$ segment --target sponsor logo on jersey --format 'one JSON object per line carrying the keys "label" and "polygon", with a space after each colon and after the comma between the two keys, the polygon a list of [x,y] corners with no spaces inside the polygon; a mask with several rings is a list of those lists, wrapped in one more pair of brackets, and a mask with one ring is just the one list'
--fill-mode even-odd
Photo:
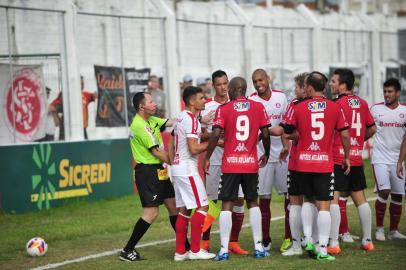
{"label": "sponsor logo on jersey", "polygon": [[250,103],[248,102],[238,102],[234,103],[234,110],[237,111],[248,111],[250,108]]}
{"label": "sponsor logo on jersey", "polygon": [[272,120],[277,120],[281,118],[281,115],[279,114],[273,114],[269,115],[269,118]]}
{"label": "sponsor logo on jersey", "polygon": [[238,144],[234,150],[234,152],[247,152],[248,150],[245,145],[244,143],[238,143]]}
{"label": "sponsor logo on jersey", "polygon": [[360,108],[360,100],[355,98],[349,98],[348,101],[349,108],[350,107],[354,109]]}
{"label": "sponsor logo on jersey", "polygon": [[394,122],[390,123],[389,121],[389,123],[387,122],[379,121],[379,126],[382,127],[404,127],[404,124],[402,123]]}
{"label": "sponsor logo on jersey", "polygon": [[350,140],[351,146],[359,146],[358,142],[356,138],[351,137],[351,142]]}
{"label": "sponsor logo on jersey", "polygon": [[314,151],[320,151],[320,147],[317,142],[312,142],[308,148],[307,149],[307,150]]}
{"label": "sponsor logo on jersey", "polygon": [[324,101],[313,101],[308,103],[308,109],[313,112],[317,112],[324,111],[326,109],[327,105],[328,104]]}

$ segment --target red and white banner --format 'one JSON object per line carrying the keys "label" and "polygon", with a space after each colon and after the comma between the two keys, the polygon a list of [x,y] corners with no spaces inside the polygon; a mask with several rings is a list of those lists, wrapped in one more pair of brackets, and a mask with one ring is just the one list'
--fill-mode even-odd
{"label": "red and white banner", "polygon": [[0,144],[11,144],[15,142],[29,142],[37,140],[45,136],[45,128],[47,117],[47,105],[45,88],[43,80],[42,65],[34,65],[30,66],[24,65],[12,65],[12,72],[10,72],[10,65],[6,64],[0,64],[0,101],[2,112],[0,118]]}

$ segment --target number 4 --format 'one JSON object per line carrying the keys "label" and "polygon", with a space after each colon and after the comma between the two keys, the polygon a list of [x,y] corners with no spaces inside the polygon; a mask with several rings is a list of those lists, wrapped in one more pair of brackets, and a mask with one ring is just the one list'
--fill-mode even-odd
{"label": "number 4", "polygon": [[360,114],[359,112],[355,112],[355,110],[353,110],[352,113],[352,119],[351,128],[357,129],[356,130],[356,135],[358,138],[361,134],[361,132],[362,124],[361,126]]}

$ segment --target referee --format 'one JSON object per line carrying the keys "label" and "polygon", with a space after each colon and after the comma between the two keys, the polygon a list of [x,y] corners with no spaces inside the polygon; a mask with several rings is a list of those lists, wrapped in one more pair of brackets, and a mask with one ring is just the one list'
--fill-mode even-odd
{"label": "referee", "polygon": [[140,197],[143,210],[143,214],[136,223],[130,238],[128,242],[121,252],[119,258],[124,261],[128,261],[132,262],[140,260],[140,254],[135,250],[135,246],[147,231],[159,214],[159,206],[164,203],[169,213],[169,216],[172,227],[175,228],[176,221],[178,212],[176,208],[174,190],[166,170],[162,165],[164,162],[170,164],[167,152],[163,148],[163,141],[160,133],[167,125],[171,125],[172,121],[165,119],[154,117],[157,107],[150,94],[145,92],[141,92],[134,95],[133,100],[133,104],[136,114],[130,127],[130,141],[133,157],[137,164],[135,168],[135,181]]}

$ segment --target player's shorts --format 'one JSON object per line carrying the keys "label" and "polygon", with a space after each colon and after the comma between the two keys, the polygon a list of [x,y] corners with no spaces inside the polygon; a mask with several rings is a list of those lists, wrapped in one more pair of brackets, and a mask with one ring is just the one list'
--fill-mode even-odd
{"label": "player's shorts", "polygon": [[188,209],[192,209],[202,207],[208,205],[208,199],[204,183],[198,173],[190,176],[172,176],[175,192],[176,207],[185,207]]}
{"label": "player's shorts", "polygon": [[287,176],[287,183],[288,195],[297,196],[303,195],[302,193],[301,182],[302,182],[300,178],[298,177],[300,174],[301,173],[293,170],[289,170]]}
{"label": "player's shorts", "polygon": [[[396,171],[396,164],[373,164],[372,167],[376,185],[375,187],[376,191],[385,190],[391,190],[391,193],[395,194],[399,194],[401,195],[405,194],[405,178],[398,178]],[[403,166],[404,169],[404,165]]]}
{"label": "player's shorts", "polygon": [[236,200],[239,196],[239,189],[242,188],[245,200],[250,201],[257,199],[258,195],[258,173],[225,173],[221,176],[221,180],[219,188],[219,194],[218,199],[224,201],[232,201]]}
{"label": "player's shorts", "polygon": [[[221,165],[210,165],[209,170],[209,175],[206,175],[206,186],[207,196],[212,200],[218,200],[219,188],[220,181],[222,173],[221,172]],[[240,184],[239,188],[238,195],[239,198],[243,198],[244,194]]]}
{"label": "player's shorts", "polygon": [[341,165],[334,165],[334,185],[335,191],[344,192],[351,192],[360,191],[366,189],[367,185],[366,184],[366,180],[363,166],[351,166],[349,175],[345,175]]}
{"label": "player's shorts", "polygon": [[297,178],[299,182],[300,180],[301,193],[308,198],[313,198],[319,201],[328,201],[333,199],[334,195],[334,173],[325,173],[303,172],[297,172]]}
{"label": "player's shorts", "polygon": [[274,185],[277,190],[278,194],[287,193],[287,182],[288,162],[268,162],[265,166],[259,169],[259,178],[258,193],[260,196],[265,195],[272,195],[272,188]]}
{"label": "player's shorts", "polygon": [[[175,195],[173,186],[169,178],[167,177],[163,180],[159,180],[158,173],[162,175],[165,171],[164,167],[160,164],[156,165],[137,164],[134,171],[135,175],[135,183],[137,187],[141,202],[142,207],[156,207],[162,204],[165,199],[169,198],[173,198]],[[164,179],[163,176],[159,178]]]}

